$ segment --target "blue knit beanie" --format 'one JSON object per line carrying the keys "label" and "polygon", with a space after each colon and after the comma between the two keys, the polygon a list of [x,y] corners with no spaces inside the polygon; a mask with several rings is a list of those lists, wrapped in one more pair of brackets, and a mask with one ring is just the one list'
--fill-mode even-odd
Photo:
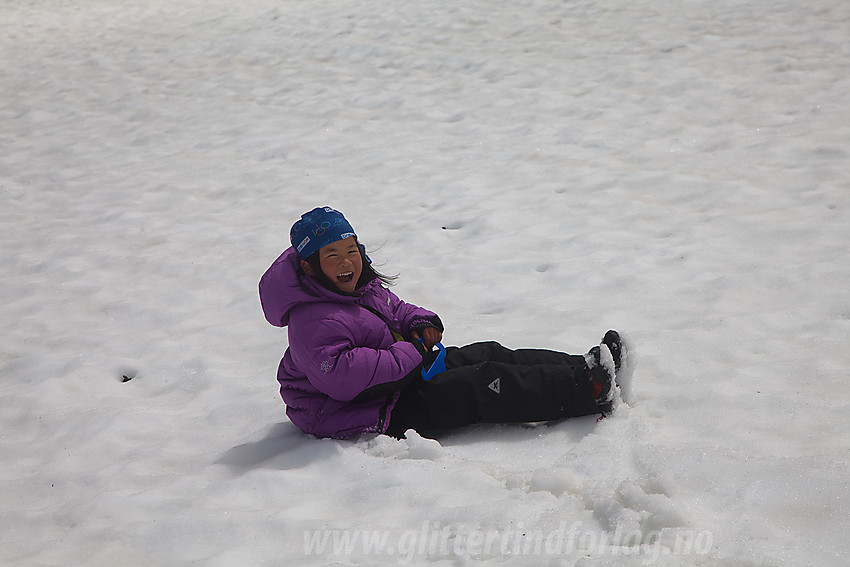
{"label": "blue knit beanie", "polygon": [[323,247],[334,242],[356,235],[350,224],[341,213],[329,207],[318,207],[302,215],[301,219],[292,226],[290,233],[290,240],[292,245],[296,250],[299,259],[304,260]]}

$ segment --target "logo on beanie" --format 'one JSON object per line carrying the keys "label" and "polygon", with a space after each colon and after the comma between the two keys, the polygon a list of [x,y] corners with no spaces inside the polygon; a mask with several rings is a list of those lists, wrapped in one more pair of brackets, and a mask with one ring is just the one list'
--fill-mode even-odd
{"label": "logo on beanie", "polygon": [[297,252],[301,252],[304,248],[310,241],[310,237],[305,237],[303,241],[297,246]]}

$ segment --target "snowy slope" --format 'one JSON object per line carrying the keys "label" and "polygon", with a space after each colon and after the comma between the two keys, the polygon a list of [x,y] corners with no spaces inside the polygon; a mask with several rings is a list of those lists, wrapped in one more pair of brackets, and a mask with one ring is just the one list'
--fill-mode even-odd
{"label": "snowy slope", "polygon": [[[288,0],[89,1],[85,3],[7,0],[0,7],[0,317],[5,324],[0,349],[0,563],[18,565],[783,565],[843,565],[849,550],[848,510],[850,319],[850,107],[850,5],[840,0],[550,1],[305,2]],[[550,425],[477,427],[442,438],[314,440],[287,422],[274,377],[287,334],[264,323],[255,291],[259,276],[286,245],[289,226],[304,210],[327,203],[345,212],[383,271],[400,275],[395,292],[442,315],[448,344],[494,339],[512,347],[547,347],[583,353],[612,326],[630,334],[639,360],[626,401],[611,419],[583,418]]]}

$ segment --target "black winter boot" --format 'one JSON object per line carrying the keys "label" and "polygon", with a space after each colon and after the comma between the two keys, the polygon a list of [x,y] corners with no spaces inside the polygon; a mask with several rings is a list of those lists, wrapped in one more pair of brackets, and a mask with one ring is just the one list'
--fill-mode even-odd
{"label": "black winter boot", "polygon": [[623,347],[621,338],[619,334],[615,329],[607,331],[602,340],[602,344],[606,345],[609,349],[613,358],[615,366],[615,370],[619,371],[622,361],[622,355]]}
{"label": "black winter boot", "polygon": [[[599,409],[604,415],[610,415],[613,411],[614,396],[616,384],[614,371],[611,367],[609,348],[603,343],[602,345],[594,346],[585,356],[587,367],[587,374],[593,390],[593,394]],[[609,359],[606,364],[602,357],[605,357]]]}

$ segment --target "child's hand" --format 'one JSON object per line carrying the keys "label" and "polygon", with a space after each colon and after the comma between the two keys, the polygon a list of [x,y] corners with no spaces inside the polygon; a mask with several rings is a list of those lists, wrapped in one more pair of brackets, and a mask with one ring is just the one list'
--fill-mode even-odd
{"label": "child's hand", "polygon": [[415,330],[412,334],[413,338],[417,340],[422,339],[427,351],[430,351],[436,344],[442,340],[442,333],[436,328],[432,327],[428,327],[423,329],[421,337]]}

